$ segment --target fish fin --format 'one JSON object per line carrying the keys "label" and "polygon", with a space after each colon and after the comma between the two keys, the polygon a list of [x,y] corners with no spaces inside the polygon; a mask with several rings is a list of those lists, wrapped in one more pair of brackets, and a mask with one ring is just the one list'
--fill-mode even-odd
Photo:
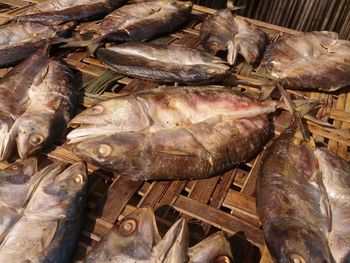
{"label": "fish fin", "polygon": [[304,117],[305,119],[317,124],[318,124],[324,127],[335,128],[333,125],[327,122],[322,120],[315,117],[310,114],[308,114],[304,115]]}
{"label": "fish fin", "polygon": [[18,132],[16,121],[12,126],[1,144],[0,153],[0,160],[4,161],[8,159],[11,155],[13,153],[13,149],[15,148],[16,139]]}
{"label": "fish fin", "polygon": [[237,47],[234,41],[230,41],[228,42],[227,51],[228,49],[227,60],[230,65],[231,65],[235,64],[237,57],[238,50],[237,52]]}
{"label": "fish fin", "polygon": [[276,89],[276,86],[274,85],[270,85],[272,86],[262,86],[261,93],[260,91],[259,98],[261,100],[265,100],[269,98],[274,90]]}
{"label": "fish fin", "polygon": [[60,219],[56,220],[58,221],[52,221],[52,222],[49,226],[49,227],[43,229],[43,232],[41,238],[41,248],[44,250],[41,252],[47,253],[49,246],[51,245],[55,235],[59,227],[60,221]]}

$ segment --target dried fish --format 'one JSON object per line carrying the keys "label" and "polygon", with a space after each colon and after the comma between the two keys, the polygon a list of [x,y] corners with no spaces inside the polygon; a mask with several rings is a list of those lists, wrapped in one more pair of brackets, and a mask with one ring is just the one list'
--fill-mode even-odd
{"label": "dried fish", "polygon": [[130,76],[162,83],[171,83],[190,84],[199,83],[203,84],[221,80],[229,74],[229,67],[219,58],[195,49],[179,46],[172,46],[158,45],[150,43],[134,42],[111,46],[107,48],[101,48],[97,49],[96,54],[98,58],[116,72]]}
{"label": "dried fish", "polygon": [[45,73],[49,62],[48,51],[48,45],[38,51],[32,56],[8,72],[0,81],[0,155],[3,160],[8,158],[5,153],[5,149],[9,147],[13,147],[13,145],[6,145],[13,142],[7,142],[6,139],[10,130],[14,123],[26,109],[29,99],[29,89],[31,85],[37,82],[41,82],[42,78]]}
{"label": "dried fish", "polygon": [[287,85],[293,88],[307,88],[318,89],[328,91],[333,91],[346,86],[350,85],[350,41],[339,40],[337,33],[325,31],[319,32],[312,32],[295,35],[285,35],[281,36],[267,48],[264,57],[264,63],[273,76],[279,79]]}
{"label": "dried fish", "polygon": [[238,94],[228,88],[213,86],[207,87],[164,87],[147,91],[124,95],[99,103],[76,116],[70,123],[71,126],[82,126],[69,133],[67,137],[73,146],[75,153],[81,157],[101,167],[136,180],[169,179],[191,179],[206,178],[232,168],[236,164],[250,159],[259,152],[270,136],[270,124],[267,114],[274,112],[279,103],[275,101],[261,101]]}
{"label": "dried fish", "polygon": [[312,147],[303,139],[299,126],[295,120],[273,143],[266,153],[262,161],[257,191],[257,210],[264,232],[266,242],[272,256],[276,262],[286,263],[291,262],[333,262],[327,240],[331,228],[331,218],[330,205],[324,184],[318,168],[318,163],[314,155]]}
{"label": "dried fish", "polygon": [[75,23],[67,23],[63,25],[55,26],[44,25],[40,23],[24,22],[23,23],[19,23],[4,25],[0,27],[0,67],[5,67],[12,66],[24,60],[32,55],[40,48],[46,45],[46,41],[52,41],[58,37],[64,36],[66,34],[75,26]]}
{"label": "dried fish", "polygon": [[14,141],[16,140],[17,144],[17,148],[20,158],[24,159],[45,146],[62,137],[66,131],[67,125],[74,113],[76,108],[76,87],[73,73],[69,66],[62,61],[54,59],[51,59],[48,66],[47,72],[40,82],[30,87],[29,95],[30,103],[26,110],[15,122],[11,128],[5,139],[4,148],[2,155],[2,159],[7,159],[14,150]]}
{"label": "dried fish", "polygon": [[94,19],[105,15],[124,4],[127,0],[46,0],[38,3],[32,7],[28,9],[25,13],[15,17],[14,20],[21,21],[39,21],[44,22],[50,24],[56,21],[60,22],[67,21],[79,21],[83,20]]}
{"label": "dried fish", "polygon": [[320,170],[322,173],[323,182],[327,191],[330,202],[332,218],[332,227],[328,239],[328,243],[335,262],[340,263],[345,263],[350,261],[350,167],[349,163],[335,154],[328,151],[322,148],[317,148],[314,152],[319,164]]}
{"label": "dried fish", "polygon": [[39,184],[27,206],[21,219],[15,224],[6,237],[0,247],[0,262],[14,263],[23,262],[31,262],[42,263],[47,262],[66,263],[70,258],[72,252],[76,244],[82,221],[87,191],[87,169],[84,163],[80,162],[72,165],[64,170],[66,165],[62,163],[55,163],[39,171],[46,174]]}
{"label": "dried fish", "polygon": [[200,35],[203,41],[203,47],[215,56],[219,51],[228,50],[227,60],[231,66],[236,63],[238,54],[241,54],[247,62],[251,64],[257,61],[263,53],[266,43],[268,39],[265,33],[260,29],[243,18],[233,15],[233,9],[225,9],[217,11],[214,15],[208,17],[201,26]]}

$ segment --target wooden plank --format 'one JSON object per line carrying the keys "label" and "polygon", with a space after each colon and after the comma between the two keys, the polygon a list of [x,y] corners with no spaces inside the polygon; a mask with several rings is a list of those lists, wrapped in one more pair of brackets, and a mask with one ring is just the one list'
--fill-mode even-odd
{"label": "wooden plank", "polygon": [[226,232],[231,235],[238,233],[242,233],[242,238],[245,238],[251,242],[255,245],[259,247],[265,246],[264,237],[261,229],[255,227],[231,215],[220,210],[218,210],[208,205],[203,204],[197,201],[191,199],[187,197],[179,196],[179,197],[174,204],[174,208],[182,213],[202,221],[206,223],[216,227]]}

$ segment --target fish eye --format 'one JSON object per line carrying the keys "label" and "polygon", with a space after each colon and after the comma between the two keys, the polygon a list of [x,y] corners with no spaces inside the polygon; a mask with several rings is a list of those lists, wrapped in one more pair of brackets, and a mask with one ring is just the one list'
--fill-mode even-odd
{"label": "fish eye", "polygon": [[121,222],[120,223],[118,227],[118,231],[121,235],[126,236],[128,236],[132,234],[136,231],[137,225],[137,223],[135,219],[127,219]]}
{"label": "fish eye", "polygon": [[31,135],[29,139],[31,144],[35,146],[36,145],[41,144],[44,140],[44,136],[40,134],[35,134]]}
{"label": "fish eye", "polygon": [[103,157],[107,157],[111,154],[112,150],[112,147],[106,144],[101,144],[96,147],[96,154],[99,156]]}
{"label": "fish eye", "polygon": [[218,256],[214,259],[213,263],[231,263],[231,261],[230,257],[229,257],[225,255],[220,255]]}
{"label": "fish eye", "polygon": [[290,255],[289,258],[290,262],[293,263],[306,263],[306,260],[301,256],[297,254],[294,253]]}
{"label": "fish eye", "polygon": [[83,175],[81,174],[76,174],[74,177],[74,182],[78,184],[82,184],[84,181]]}
{"label": "fish eye", "polygon": [[101,105],[95,105],[88,109],[88,113],[91,115],[98,115],[102,113],[103,113],[104,109],[105,108]]}

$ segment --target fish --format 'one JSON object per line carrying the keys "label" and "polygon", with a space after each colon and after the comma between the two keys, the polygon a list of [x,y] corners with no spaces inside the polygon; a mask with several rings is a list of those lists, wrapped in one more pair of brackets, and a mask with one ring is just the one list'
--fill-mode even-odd
{"label": "fish", "polygon": [[266,49],[264,56],[264,63],[268,71],[283,84],[296,89],[317,89],[323,91],[334,91],[346,86],[350,86],[350,41],[342,40],[338,39],[338,34],[334,32],[324,31],[314,31],[295,35],[284,35],[280,36],[270,45]]}
{"label": "fish", "polygon": [[326,189],[323,183],[317,160],[313,152],[314,146],[311,139],[307,140],[302,135],[301,125],[295,118],[291,125],[278,137],[272,143],[263,156],[257,182],[257,211],[263,230],[268,248],[275,261],[280,263],[333,262],[332,256],[329,249],[327,239],[331,229],[331,208]]}
{"label": "fish", "polygon": [[330,202],[332,218],[332,227],[328,238],[328,242],[332,256],[337,263],[343,263],[350,262],[350,186],[350,166],[348,162],[337,155],[328,151],[326,148],[315,148],[314,153],[318,161],[320,170],[322,174],[322,177]]}
{"label": "fish", "polygon": [[55,42],[54,40],[67,36],[70,31],[75,27],[76,23],[68,23],[55,26],[45,25],[40,23],[30,22],[23,22],[21,23],[7,24],[0,27],[0,67],[7,67],[16,65],[27,58],[31,56],[39,49],[45,47],[47,42]]}
{"label": "fish", "polygon": [[264,51],[266,43],[268,42],[268,37],[260,28],[252,24],[242,17],[236,16],[233,13],[233,9],[228,8],[217,11],[214,15],[209,16],[202,24],[200,31],[200,36],[202,40],[204,49],[214,55],[216,55],[219,51],[223,51],[227,50],[227,60],[230,65],[234,65],[237,60],[238,54],[241,54],[247,63],[252,64],[256,62],[260,58]]}
{"label": "fish", "polygon": [[187,253],[189,236],[187,222],[183,219],[177,220],[170,228],[162,239],[159,235],[154,213],[150,207],[146,207],[137,209],[125,217],[113,227],[111,231],[89,252],[85,259],[84,263],[100,263],[104,262],[119,263],[135,263],[139,262],[148,263],[158,262],[167,263],[182,263],[188,261]]}
{"label": "fish", "polygon": [[36,187],[43,176],[43,173],[38,173],[37,168],[37,158],[29,158],[29,159],[19,162],[14,163],[5,168],[0,170],[0,242],[2,241],[11,227],[18,221],[22,214]]}
{"label": "fish", "polygon": [[190,260],[187,262],[192,263],[233,263],[233,258],[230,244],[225,237],[223,232],[219,231],[211,235],[199,243],[192,247],[188,249],[188,253]]}
{"label": "fish", "polygon": [[183,179],[191,179],[206,178],[232,168],[236,164],[249,160],[259,152],[271,135],[271,127],[268,114],[273,113],[280,104],[276,101],[270,100],[262,101],[237,93],[233,89],[217,86],[181,87],[170,87],[164,86],[159,88],[130,94],[121,95],[97,104],[87,109],[72,119],[69,125],[76,128],[67,135],[68,142],[74,152],[84,160],[91,162],[104,169],[109,170],[134,180]]}
{"label": "fish", "polygon": [[[29,89],[33,83],[40,82],[46,71],[49,61],[49,57],[48,52],[49,46],[46,45],[20,64],[10,70],[4,77],[0,79],[0,156],[4,156],[5,148],[13,146],[7,145],[6,138],[15,121],[24,113],[28,105],[29,99]],[[2,160],[7,159],[8,155],[6,158],[2,158]]]}
{"label": "fish", "polygon": [[0,262],[14,263],[23,262],[48,262],[63,263],[68,262],[75,247],[80,230],[84,213],[87,191],[87,170],[86,165],[82,162],[78,162],[65,169],[67,165],[63,163],[57,162],[44,168],[41,172],[46,173],[45,177],[41,180],[26,208],[23,215],[15,225],[11,229],[0,246]]}
{"label": "fish", "polygon": [[119,73],[129,76],[161,83],[198,84],[210,83],[221,80],[229,74],[229,68],[223,60],[208,53],[191,48],[174,45],[170,46],[139,42],[130,42],[116,45],[105,48],[98,48],[96,52],[96,57],[113,70]]}
{"label": "fish", "polygon": [[192,6],[192,2],[188,1],[169,1],[156,1],[144,2],[123,6],[107,15],[103,20],[100,27],[101,31],[101,38],[99,39],[105,42],[111,42],[142,41],[150,39],[160,35],[172,32],[183,24],[188,18],[191,13]]}
{"label": "fish", "polygon": [[76,83],[74,79],[74,74],[71,68],[61,60],[52,58],[49,62],[46,73],[40,82],[30,87],[29,94],[30,103],[23,114],[17,119],[6,136],[5,141],[5,148],[1,157],[4,161],[14,152],[15,148],[14,146],[16,141],[18,153],[21,159],[25,159],[44,147],[63,137],[67,128],[67,124],[75,113],[77,96]]}
{"label": "fish", "polygon": [[94,19],[98,18],[105,15],[124,4],[127,1],[123,0],[47,0],[36,4],[23,13],[13,18],[14,21],[38,22],[43,22],[49,24],[58,21],[58,23],[69,21],[82,21]]}

